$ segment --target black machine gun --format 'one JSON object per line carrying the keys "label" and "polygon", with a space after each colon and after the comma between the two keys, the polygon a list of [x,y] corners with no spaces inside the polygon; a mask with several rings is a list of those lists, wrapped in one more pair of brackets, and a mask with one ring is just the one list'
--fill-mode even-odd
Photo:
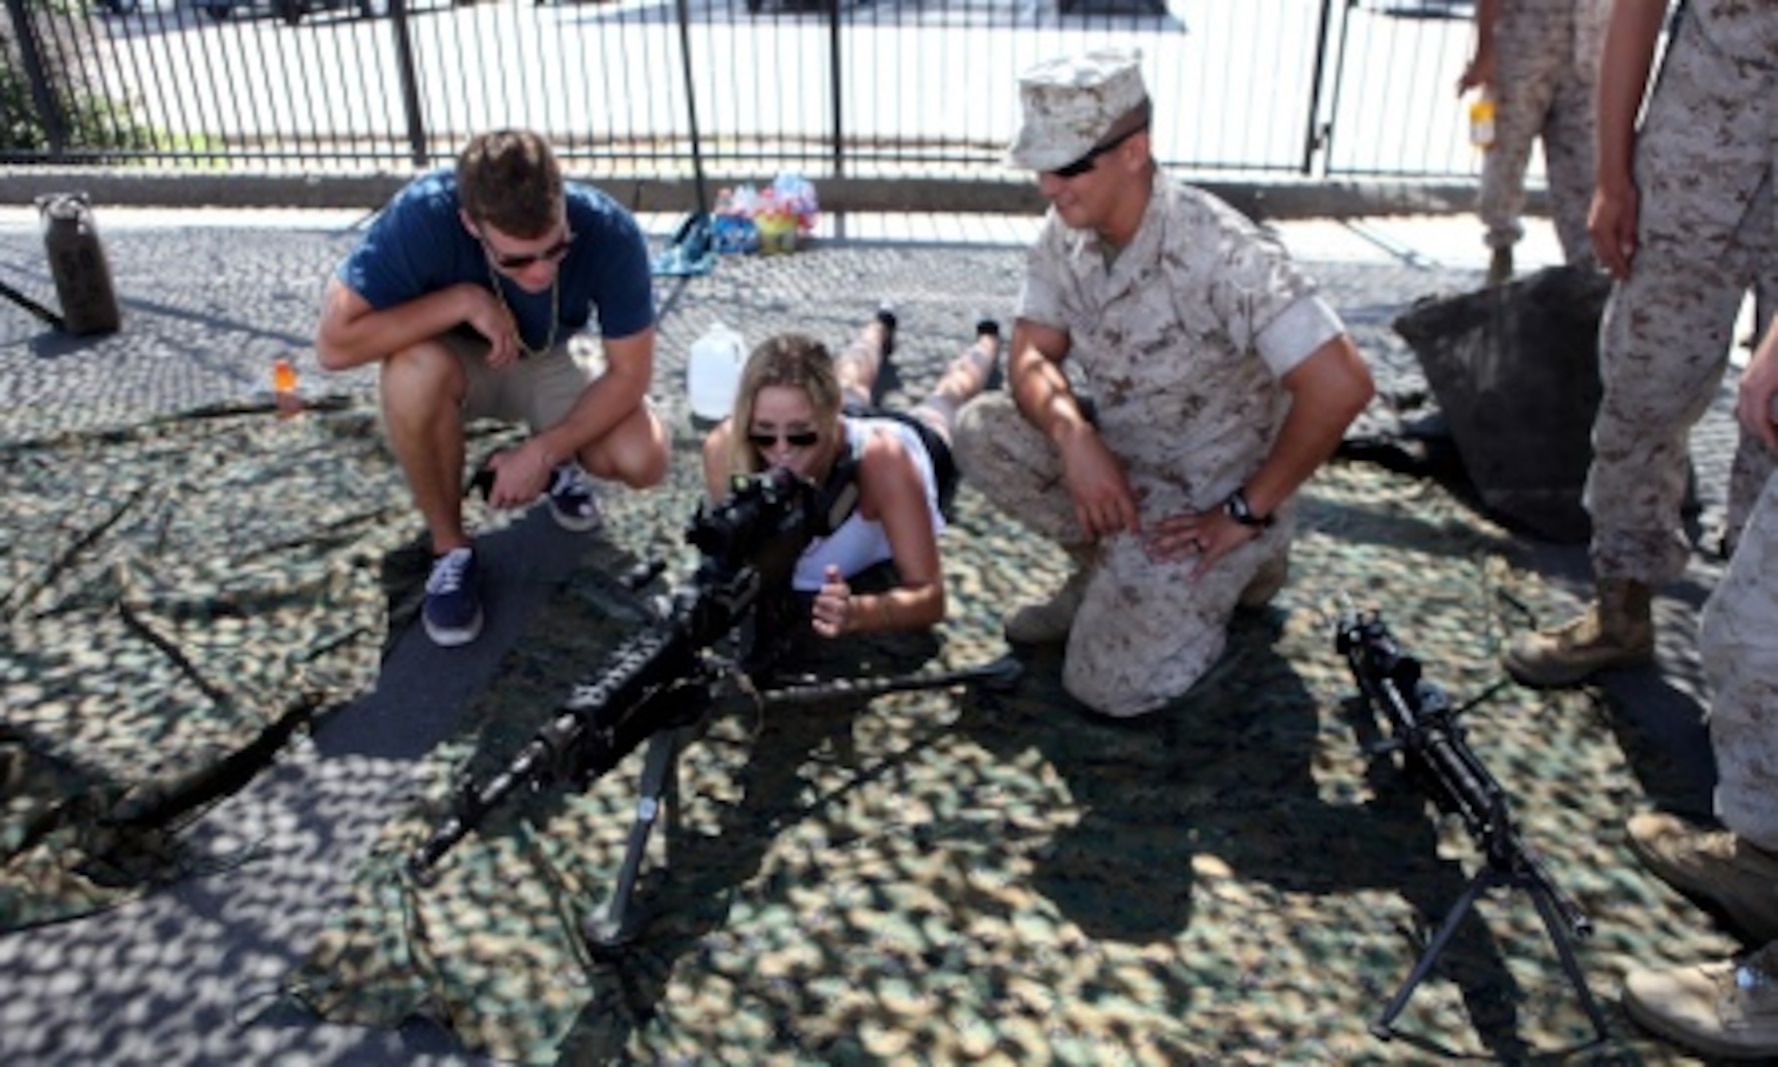
{"label": "black machine gun", "polygon": [[1460,923],[1483,893],[1498,886],[1528,890],[1566,973],[1601,1041],[1607,1036],[1605,1020],[1588,987],[1568,937],[1589,937],[1591,922],[1576,903],[1556,886],[1535,850],[1520,835],[1504,791],[1468,745],[1459,717],[1465,708],[1453,708],[1444,690],[1424,677],[1422,663],[1401,651],[1378,613],[1345,610],[1337,623],[1336,648],[1347,661],[1365,706],[1384,719],[1391,736],[1372,751],[1399,753],[1403,769],[1443,814],[1457,815],[1486,860],[1371,1030],[1384,1040],[1393,1036],[1391,1025],[1419,983],[1425,978]]}
{"label": "black machine gun", "polygon": [[[594,948],[616,947],[632,939],[644,923],[632,910],[632,898],[651,829],[664,803],[670,819],[677,818],[676,756],[720,703],[723,687],[760,663],[719,655],[714,647],[752,621],[756,649],[770,640],[768,621],[757,617],[761,603],[788,592],[797,559],[813,538],[833,531],[850,513],[857,495],[851,483],[821,489],[778,467],[759,474],[736,476],[728,497],[697,509],[685,537],[702,555],[692,580],[663,599],[654,624],[620,644],[586,682],[576,685],[554,715],[500,772],[484,783],[467,783],[456,798],[454,811],[408,859],[408,872],[423,881],[443,856],[514,792],[537,792],[562,782],[583,790],[648,741],[635,822],[612,900],[604,918],[589,920],[583,931]],[[811,701],[836,694],[863,695],[943,687],[973,681],[1008,682],[1017,666],[1008,660],[956,671],[806,684],[780,691],[754,691],[760,703]]]}

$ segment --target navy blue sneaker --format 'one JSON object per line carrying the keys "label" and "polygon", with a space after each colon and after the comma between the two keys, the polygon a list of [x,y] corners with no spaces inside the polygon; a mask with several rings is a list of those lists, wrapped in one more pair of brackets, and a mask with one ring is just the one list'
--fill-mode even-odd
{"label": "navy blue sneaker", "polygon": [[601,516],[594,490],[577,464],[567,463],[556,467],[548,495],[552,515],[560,526],[572,532],[586,532],[600,526]]}
{"label": "navy blue sneaker", "polygon": [[463,546],[436,558],[426,584],[426,594],[421,618],[428,636],[439,646],[454,647],[473,641],[479,634],[482,624],[482,610],[475,586],[476,570],[474,552]]}

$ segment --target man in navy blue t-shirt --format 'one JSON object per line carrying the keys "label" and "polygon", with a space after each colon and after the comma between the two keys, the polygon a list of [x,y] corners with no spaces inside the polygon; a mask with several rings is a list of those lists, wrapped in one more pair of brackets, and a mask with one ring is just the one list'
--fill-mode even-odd
{"label": "man in navy blue t-shirt", "polygon": [[[633,217],[601,191],[565,182],[548,143],[531,131],[503,130],[476,136],[459,156],[456,167],[419,176],[395,196],[328,282],[317,334],[318,362],[331,371],[381,361],[380,392],[386,432],[429,530],[435,556],[422,616],[427,633],[440,645],[460,645],[477,637],[482,621],[472,541],[465,530],[460,489],[465,458],[464,425],[477,417],[524,422],[532,434],[523,444],[492,456],[491,506],[523,506],[546,494],[557,521],[574,531],[597,527],[600,515],[584,474],[642,489],[662,481],[668,464],[667,430],[645,400],[653,369],[655,312],[647,245]],[[604,354],[602,369],[569,350],[569,341],[595,321]]]}

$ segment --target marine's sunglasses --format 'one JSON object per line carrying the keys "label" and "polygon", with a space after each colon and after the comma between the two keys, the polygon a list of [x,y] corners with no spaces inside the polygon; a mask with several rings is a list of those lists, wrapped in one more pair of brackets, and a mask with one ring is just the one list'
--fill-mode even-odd
{"label": "marine's sunglasses", "polygon": [[1063,166],[1047,172],[1058,179],[1068,180],[1076,178],[1094,170],[1098,158],[1114,150],[1137,133],[1147,130],[1147,125],[1143,124],[1135,127],[1103,143],[1096,145],[1080,158]]}
{"label": "marine's sunglasses", "polygon": [[804,430],[779,433],[752,431],[746,436],[753,446],[762,450],[770,448],[781,440],[791,447],[806,448],[814,445],[820,440],[819,432],[814,430]]}
{"label": "marine's sunglasses", "polygon": [[521,270],[540,262],[554,262],[564,258],[569,251],[576,235],[569,230],[564,232],[562,239],[537,253],[517,254],[505,254],[496,252],[487,242],[485,237],[480,238],[490,257],[497,266],[506,270]]}

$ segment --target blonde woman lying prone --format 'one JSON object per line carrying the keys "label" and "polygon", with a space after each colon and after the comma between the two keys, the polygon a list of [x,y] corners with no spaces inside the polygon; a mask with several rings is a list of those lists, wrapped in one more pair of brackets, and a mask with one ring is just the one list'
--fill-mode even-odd
{"label": "blonde woman lying prone", "polygon": [[[817,485],[826,485],[840,465],[853,465],[859,494],[856,509],[831,535],[811,542],[798,561],[791,585],[801,599],[812,599],[807,620],[820,636],[929,627],[942,620],[947,607],[936,539],[958,479],[949,444],[956,410],[980,392],[993,371],[1000,344],[998,325],[988,319],[978,323],[976,340],[954,359],[926,399],[906,414],[871,407],[878,371],[894,344],[895,316],[881,310],[836,359],[822,343],[796,332],[776,335],[754,348],[742,372],[732,415],[707,436],[703,451],[705,481],[712,500],[726,495],[732,477],[780,466]],[[888,562],[894,573],[886,582],[870,583],[865,574]],[[862,588],[882,584],[877,593]]]}

